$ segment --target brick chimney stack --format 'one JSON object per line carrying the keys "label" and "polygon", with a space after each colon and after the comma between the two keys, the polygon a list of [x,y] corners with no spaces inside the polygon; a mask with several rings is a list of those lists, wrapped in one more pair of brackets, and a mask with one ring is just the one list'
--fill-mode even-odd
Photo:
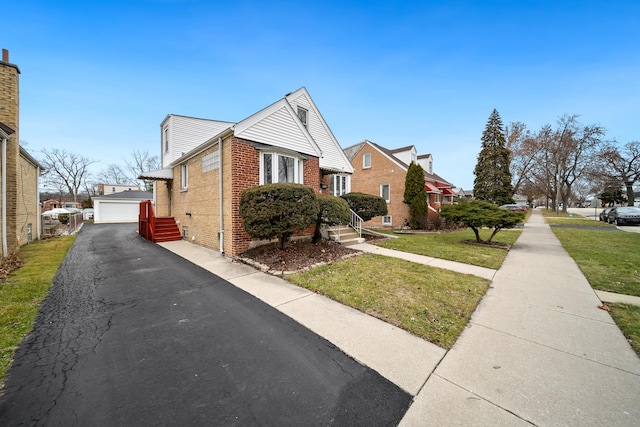
{"label": "brick chimney stack", "polygon": [[3,48],[2,51],[2,61],[8,63],[9,61],[9,52],[8,50]]}

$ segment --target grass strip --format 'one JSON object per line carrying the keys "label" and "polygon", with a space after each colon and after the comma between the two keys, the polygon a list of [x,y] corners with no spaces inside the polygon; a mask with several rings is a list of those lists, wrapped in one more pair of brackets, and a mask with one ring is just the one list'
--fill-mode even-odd
{"label": "grass strip", "polygon": [[53,278],[61,263],[75,240],[75,236],[66,236],[48,240],[40,241],[21,247],[18,255],[23,261],[23,266],[9,275],[4,282],[0,283],[0,387],[11,364],[15,353],[19,345],[32,328],[35,318],[39,311],[40,305],[52,283]]}
{"label": "grass strip", "polygon": [[552,228],[552,230],[570,256],[574,259],[589,282],[594,289],[635,296],[640,296],[640,233],[613,232],[588,229],[560,228]]}
{"label": "grass strip", "polygon": [[610,313],[614,320],[621,330],[637,354],[640,356],[640,307],[626,304],[612,303],[607,303],[610,309]]}
{"label": "grass strip", "polygon": [[450,349],[464,329],[477,305],[486,292],[491,281],[481,278],[426,266],[398,259],[371,254],[365,254],[287,277],[292,283],[328,297],[334,300],[385,321],[446,349]]}
{"label": "grass strip", "polygon": [[[464,242],[470,240],[475,240],[475,236],[470,229],[441,233],[408,234],[402,235],[397,239],[389,239],[376,242],[377,246],[427,256],[470,264],[493,269],[498,269],[502,264],[508,252],[505,248],[483,245],[475,245]],[[499,232],[494,238],[493,242],[513,245],[521,233],[521,229],[512,229]],[[488,239],[492,230],[483,229],[480,233],[482,239]]]}

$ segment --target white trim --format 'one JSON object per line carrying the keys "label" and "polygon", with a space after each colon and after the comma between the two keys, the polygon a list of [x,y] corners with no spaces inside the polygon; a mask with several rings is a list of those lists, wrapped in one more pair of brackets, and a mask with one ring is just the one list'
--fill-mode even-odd
{"label": "white trim", "polygon": [[[393,222],[392,219],[392,215],[385,215],[381,217],[383,218],[382,219],[381,224],[391,226]],[[385,221],[385,218],[389,218],[389,221]]]}
{"label": "white trim", "polygon": [[[364,169],[369,169],[372,167],[371,164],[371,153],[363,153],[362,158],[362,162],[363,166],[361,167]],[[368,166],[366,160],[368,158],[369,162]]]}
{"label": "white trim", "polygon": [[[260,168],[259,175],[260,179],[259,184],[263,185],[271,183],[278,183],[279,173],[279,157],[284,157],[294,159],[293,183],[304,184],[304,180],[303,159],[300,157],[289,154],[290,153],[285,154],[281,153],[276,150],[260,151]],[[265,165],[264,156],[269,154],[271,157],[271,182],[267,183],[265,181]]]}
{"label": "white trim", "polygon": [[180,190],[185,192],[188,188],[188,163],[185,163],[181,165],[180,172],[181,170],[180,177]]}
{"label": "white trim", "polygon": [[391,192],[389,183],[381,183],[380,186],[380,197],[382,197],[384,199],[383,191],[383,187],[388,187],[388,199],[385,199],[386,202],[389,203],[391,202],[390,192]]}

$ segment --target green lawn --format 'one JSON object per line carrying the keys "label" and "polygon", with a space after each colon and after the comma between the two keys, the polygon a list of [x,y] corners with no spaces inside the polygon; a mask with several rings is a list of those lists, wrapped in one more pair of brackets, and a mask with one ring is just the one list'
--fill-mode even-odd
{"label": "green lawn", "polygon": [[8,276],[4,282],[0,283],[0,389],[6,373],[12,362],[14,354],[20,343],[31,330],[42,301],[46,295],[58,268],[71,246],[75,240],[75,236],[67,236],[44,241],[36,242],[22,247],[19,252],[19,258],[23,260],[23,266]]}
{"label": "green lawn", "polygon": [[488,288],[490,281],[477,277],[439,269],[379,255],[366,254],[290,276],[288,280],[295,284],[381,319],[446,349],[450,349],[468,322],[472,313]]}
{"label": "green lawn", "polygon": [[573,228],[551,228],[569,254],[576,262],[591,285],[594,289],[636,296],[640,296],[640,233]]}
{"label": "green lawn", "polygon": [[609,303],[610,313],[614,320],[630,343],[633,348],[640,357],[640,307],[624,304],[617,304]]}
{"label": "green lawn", "polygon": [[[501,266],[508,252],[506,249],[480,245],[473,245],[464,242],[470,240],[475,240],[474,233],[469,229],[457,231],[438,233],[400,235],[399,239],[387,239],[375,243],[379,246],[392,249],[475,265],[495,269]],[[492,241],[512,245],[521,234],[521,229],[501,230]],[[485,229],[481,231],[481,238],[486,239],[490,236],[491,230]]]}

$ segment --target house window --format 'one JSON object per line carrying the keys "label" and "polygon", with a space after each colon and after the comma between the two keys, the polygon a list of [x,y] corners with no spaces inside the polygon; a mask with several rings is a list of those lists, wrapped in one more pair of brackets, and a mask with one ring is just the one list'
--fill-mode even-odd
{"label": "house window", "polygon": [[349,176],[345,175],[331,175],[330,180],[330,194],[336,196],[340,196],[349,192],[348,183],[349,185]]}
{"label": "house window", "polygon": [[388,204],[390,201],[390,184],[381,184],[380,189],[380,197],[382,197]]}
{"label": "house window", "polygon": [[303,160],[298,158],[276,153],[261,153],[261,185],[273,183],[303,183]]}
{"label": "house window", "polygon": [[308,128],[308,110],[305,109],[301,107],[297,107],[297,113],[300,120],[305,127],[306,128]]}
{"label": "house window", "polygon": [[115,187],[112,187],[112,193],[115,193],[116,191]]}
{"label": "house window", "polygon": [[390,215],[386,215],[382,217],[382,225],[392,226],[392,216]]}
{"label": "house window", "polygon": [[163,131],[164,131],[163,135],[164,137],[164,146],[165,152],[168,152],[169,150],[169,127],[167,126],[165,126]]}
{"label": "house window", "polygon": [[363,169],[366,169],[371,168],[371,154],[369,153],[365,153],[363,156]]}
{"label": "house window", "polygon": [[181,190],[186,190],[188,187],[188,164],[185,164],[181,165]]}

